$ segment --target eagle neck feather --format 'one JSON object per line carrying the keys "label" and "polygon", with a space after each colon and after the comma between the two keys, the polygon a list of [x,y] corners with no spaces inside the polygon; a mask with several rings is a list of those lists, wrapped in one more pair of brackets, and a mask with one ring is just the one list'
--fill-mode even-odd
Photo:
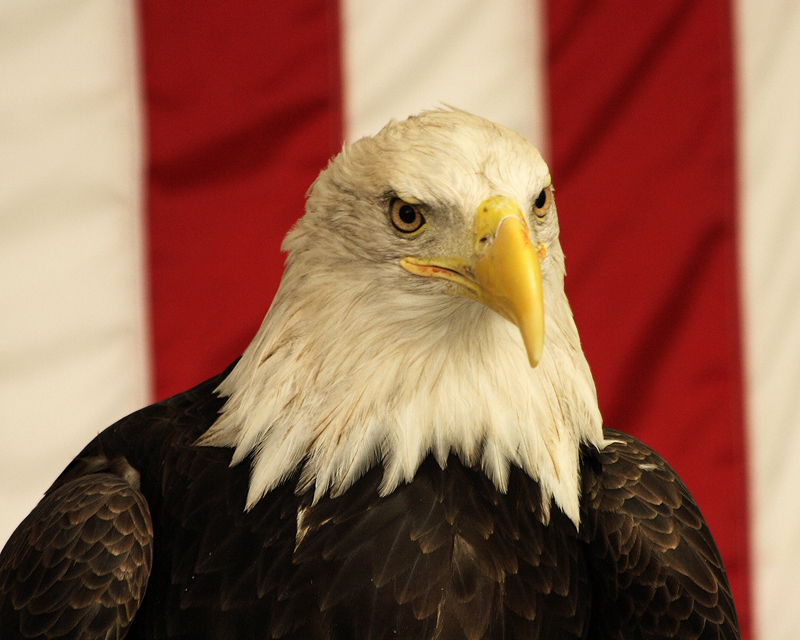
{"label": "eagle neck feather", "polygon": [[543,357],[537,369],[529,367],[517,328],[480,304],[448,294],[433,296],[395,287],[399,266],[391,265],[370,277],[331,278],[326,269],[304,274],[290,258],[280,289],[256,337],[217,391],[228,398],[219,419],[197,444],[234,447],[233,465],[253,456],[247,509],[302,466],[297,492],[313,489],[316,501],[325,494],[340,495],[373,465],[383,463],[382,495],[392,492],[400,483],[411,481],[424,458],[432,453],[443,467],[452,450],[467,464],[479,464],[500,491],[506,491],[510,465],[517,465],[541,484],[546,518],[551,500],[577,524],[579,520],[579,446],[582,441],[602,447],[602,429],[595,391],[562,287],[545,300],[547,340]]}

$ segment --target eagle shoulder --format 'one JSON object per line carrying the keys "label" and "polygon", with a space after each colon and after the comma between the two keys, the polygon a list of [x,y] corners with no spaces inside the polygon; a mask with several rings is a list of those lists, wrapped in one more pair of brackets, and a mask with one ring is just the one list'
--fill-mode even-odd
{"label": "eagle shoulder", "polygon": [[720,555],[699,509],[679,477],[659,455],[631,436],[606,428],[604,437],[611,442],[601,450],[586,447],[582,451],[582,508],[581,535],[587,543],[594,604],[592,625],[602,638],[652,637],[665,638],[718,638],[734,640],[739,638],[735,608]]}
{"label": "eagle shoulder", "polygon": [[[116,460],[104,471],[82,475],[54,486],[15,531],[0,555],[0,636],[4,638],[21,637],[51,638],[122,637],[132,621],[144,596],[153,560],[153,528],[148,505],[135,483],[136,472],[121,460]],[[112,472],[112,467],[125,468],[122,473]]]}
{"label": "eagle shoulder", "polygon": [[212,393],[220,379],[214,378],[193,389],[130,414],[99,434],[61,473],[26,519],[17,527],[0,554],[0,638],[28,637],[47,638],[124,638],[145,599],[154,565],[154,538],[158,526],[161,489],[176,491],[165,457],[188,450],[192,442],[214,421],[221,401]]}

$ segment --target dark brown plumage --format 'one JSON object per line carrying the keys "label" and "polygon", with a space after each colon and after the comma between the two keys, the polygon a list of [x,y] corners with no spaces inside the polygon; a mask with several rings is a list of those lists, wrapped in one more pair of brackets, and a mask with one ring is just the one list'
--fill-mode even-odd
{"label": "dark brown plumage", "polygon": [[[376,466],[343,495],[313,503],[309,494],[295,495],[296,475],[245,512],[249,465],[230,466],[228,449],[193,446],[195,440],[214,420],[222,403],[212,392],[222,377],[131,415],[100,434],[54,484],[43,501],[19,527],[0,557],[1,637],[122,637],[132,617],[128,638],[581,638],[738,638],[734,608],[719,555],[698,510],[682,483],[657,455],[631,437],[613,431],[606,434],[619,441],[602,451],[584,449],[582,520],[580,531],[553,505],[549,524],[543,524],[539,486],[519,469],[513,469],[507,494],[501,494],[479,469],[467,468],[453,455],[444,470],[431,458],[426,459],[413,480],[382,499],[377,492],[383,470]],[[136,611],[146,581],[147,593]]]}
{"label": "dark brown plumage", "polygon": [[145,592],[152,564],[152,524],[146,500],[130,480],[110,472],[98,472],[79,476],[65,482],[57,482],[15,532],[0,556],[0,638],[121,638],[136,614]]}

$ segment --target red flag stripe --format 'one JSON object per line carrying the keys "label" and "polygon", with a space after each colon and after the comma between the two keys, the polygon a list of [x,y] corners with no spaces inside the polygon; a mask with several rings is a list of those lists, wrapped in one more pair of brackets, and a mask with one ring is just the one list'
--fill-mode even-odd
{"label": "red flag stripe", "polygon": [[675,0],[646,4],[619,0],[588,5],[575,0],[548,3],[548,64],[552,156],[551,171],[556,186],[568,274],[567,289],[595,379],[606,426],[634,434],[663,454],[685,481],[705,514],[725,561],[745,637],[749,637],[748,538],[736,251],[737,211],[731,10],[727,0]]}
{"label": "red flag stripe", "polygon": [[147,192],[150,251],[150,286],[156,398],[176,393],[221,370],[246,347],[261,321],[280,280],[283,265],[279,247],[285,233],[304,210],[304,193],[329,158],[339,150],[342,136],[338,17],[337,5],[327,0],[303,0],[280,5],[251,0],[223,4],[142,0],[141,8],[149,152]]}

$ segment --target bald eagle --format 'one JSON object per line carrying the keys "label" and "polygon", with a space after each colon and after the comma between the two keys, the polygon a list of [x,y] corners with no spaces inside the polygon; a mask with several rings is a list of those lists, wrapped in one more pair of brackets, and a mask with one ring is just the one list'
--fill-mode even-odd
{"label": "bald eagle", "polygon": [[362,639],[605,638],[739,638],[735,610],[722,562],[702,516],[680,479],[658,455],[632,437],[602,427],[595,389],[564,291],[564,264],[550,174],[539,153],[521,136],[475,116],[449,109],[422,113],[358,141],[335,157],[310,188],[305,215],[284,239],[287,262],[281,285],[261,327],[242,357],[217,377],[124,418],[101,433],[74,459],[12,536],[0,557],[0,638]]}

